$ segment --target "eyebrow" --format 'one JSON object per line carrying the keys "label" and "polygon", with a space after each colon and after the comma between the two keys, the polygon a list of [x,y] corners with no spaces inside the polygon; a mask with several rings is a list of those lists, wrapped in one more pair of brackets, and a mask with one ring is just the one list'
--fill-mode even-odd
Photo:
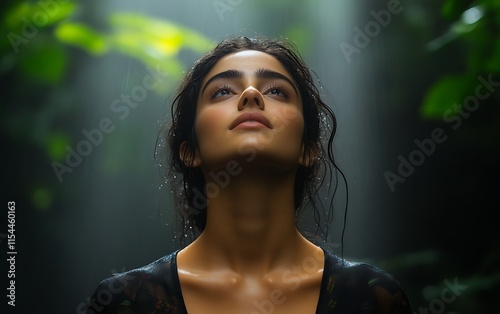
{"label": "eyebrow", "polygon": [[[257,78],[272,79],[280,79],[285,81],[289,83],[293,87],[294,91],[298,94],[295,84],[288,78],[284,75],[280,73],[270,70],[262,68],[256,70],[255,74]],[[203,88],[201,93],[203,93],[208,85],[212,82],[219,79],[223,79],[244,78],[244,72],[237,70],[228,70],[223,72],[216,74],[209,79],[207,81]]]}

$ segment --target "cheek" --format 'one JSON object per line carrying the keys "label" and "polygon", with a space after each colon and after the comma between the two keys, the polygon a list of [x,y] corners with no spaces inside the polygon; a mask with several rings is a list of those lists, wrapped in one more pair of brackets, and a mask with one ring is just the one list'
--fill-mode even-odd
{"label": "cheek", "polygon": [[272,121],[275,128],[274,130],[278,133],[282,133],[287,136],[290,137],[302,139],[302,137],[304,126],[303,116],[301,112],[295,108],[283,108],[279,110],[279,114],[273,115]]}
{"label": "cheek", "polygon": [[212,108],[206,108],[199,111],[197,114],[194,125],[197,138],[200,145],[201,145],[210,139],[215,139],[219,136],[225,131],[225,127],[224,122],[227,119],[226,116],[228,114],[223,111]]}
{"label": "cheek", "polygon": [[212,130],[213,132],[213,127],[215,124],[215,116],[212,114],[204,112],[198,114],[195,120],[195,132],[199,143],[205,142],[204,141],[206,136],[209,135]]}

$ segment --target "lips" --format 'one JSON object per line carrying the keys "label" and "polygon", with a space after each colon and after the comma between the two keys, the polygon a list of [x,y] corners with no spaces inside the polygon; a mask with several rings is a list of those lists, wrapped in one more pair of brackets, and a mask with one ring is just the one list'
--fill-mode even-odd
{"label": "lips", "polygon": [[270,121],[263,115],[257,112],[248,112],[242,114],[235,119],[231,124],[229,128],[231,130],[233,129],[242,123],[247,122],[251,122],[253,121],[258,122],[270,129],[272,129],[272,127]]}

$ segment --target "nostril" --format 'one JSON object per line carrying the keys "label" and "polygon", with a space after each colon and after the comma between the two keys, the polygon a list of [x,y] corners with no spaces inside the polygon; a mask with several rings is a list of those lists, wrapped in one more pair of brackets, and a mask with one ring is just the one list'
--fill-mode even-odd
{"label": "nostril", "polygon": [[258,106],[260,105],[259,99],[256,97],[254,99],[255,104]]}

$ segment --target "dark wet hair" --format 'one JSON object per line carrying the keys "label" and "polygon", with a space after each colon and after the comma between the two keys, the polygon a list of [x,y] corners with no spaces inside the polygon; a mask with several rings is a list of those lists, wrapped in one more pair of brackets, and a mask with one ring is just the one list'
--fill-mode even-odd
{"label": "dark wet hair", "polygon": [[[296,83],[302,99],[304,123],[303,141],[306,155],[317,156],[315,163],[309,167],[300,166],[296,174],[294,192],[296,217],[298,221],[303,208],[311,208],[316,223],[314,235],[311,240],[316,243],[318,232],[326,240],[333,213],[333,194],[326,209],[319,195],[319,190],[328,179],[328,188],[335,192],[338,182],[338,172],[346,183],[345,177],[335,163],[333,152],[333,140],[337,125],[334,113],[322,100],[319,92],[313,81],[312,72],[305,64],[294,45],[288,41],[259,38],[236,37],[224,40],[197,61],[187,73],[179,88],[179,93],[173,101],[171,109],[172,120],[165,134],[170,156],[167,177],[170,181],[181,223],[182,239],[189,238],[193,240],[204,230],[206,223],[206,207],[205,180],[202,172],[199,168],[186,166],[183,160],[192,160],[198,146],[194,125],[198,97],[204,78],[220,59],[230,54],[245,50],[255,50],[274,56],[286,69]],[[184,159],[180,157],[180,146],[185,141]]]}

